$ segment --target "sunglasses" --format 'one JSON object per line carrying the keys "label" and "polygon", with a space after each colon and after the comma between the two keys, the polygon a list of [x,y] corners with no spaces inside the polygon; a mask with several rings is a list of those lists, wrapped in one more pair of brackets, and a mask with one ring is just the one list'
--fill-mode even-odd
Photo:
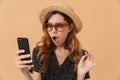
{"label": "sunglasses", "polygon": [[68,23],[58,22],[60,23],[55,23],[55,25],[54,25],[51,23],[45,23],[44,26],[48,32],[52,31],[53,30],[53,26],[57,31],[61,32],[66,28],[64,27],[69,26],[69,23]]}

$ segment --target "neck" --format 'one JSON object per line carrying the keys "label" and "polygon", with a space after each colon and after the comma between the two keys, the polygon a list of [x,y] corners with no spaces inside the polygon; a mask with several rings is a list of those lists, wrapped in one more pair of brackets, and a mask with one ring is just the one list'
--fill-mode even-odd
{"label": "neck", "polygon": [[61,45],[56,46],[56,49],[59,50],[67,50],[64,48],[65,44],[63,44]]}
{"label": "neck", "polygon": [[65,49],[64,46],[58,46],[57,45],[56,50],[59,50],[60,51]]}
{"label": "neck", "polygon": [[69,50],[64,48],[64,46],[57,46],[55,50],[56,53],[60,53],[58,52],[63,53],[69,53]]}

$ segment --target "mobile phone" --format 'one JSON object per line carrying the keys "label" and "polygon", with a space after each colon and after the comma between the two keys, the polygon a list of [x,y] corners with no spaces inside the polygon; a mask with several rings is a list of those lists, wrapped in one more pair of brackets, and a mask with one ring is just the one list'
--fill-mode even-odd
{"label": "mobile phone", "polygon": [[[18,37],[17,39],[18,47],[19,51],[20,49],[24,49],[26,51],[23,53],[18,54],[20,55],[30,54],[30,51],[28,38],[24,37]],[[28,58],[21,59],[24,60],[30,60],[32,58],[30,57]]]}

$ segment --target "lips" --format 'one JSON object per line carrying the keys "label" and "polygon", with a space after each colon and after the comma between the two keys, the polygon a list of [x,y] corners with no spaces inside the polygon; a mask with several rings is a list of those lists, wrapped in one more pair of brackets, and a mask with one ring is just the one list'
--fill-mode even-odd
{"label": "lips", "polygon": [[52,39],[54,43],[58,43],[59,42],[59,38],[57,36],[53,36]]}

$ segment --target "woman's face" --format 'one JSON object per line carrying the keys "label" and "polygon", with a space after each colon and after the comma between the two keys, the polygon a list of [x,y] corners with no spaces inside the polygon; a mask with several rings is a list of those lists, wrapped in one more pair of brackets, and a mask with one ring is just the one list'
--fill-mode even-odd
{"label": "woman's face", "polygon": [[71,31],[72,27],[70,27],[70,25],[66,22],[68,21],[65,21],[63,16],[59,14],[56,14],[52,15],[49,19],[47,24],[46,22],[46,28],[48,32],[48,33],[50,36],[53,42],[56,46],[63,46],[65,41],[67,37],[69,32]]}

